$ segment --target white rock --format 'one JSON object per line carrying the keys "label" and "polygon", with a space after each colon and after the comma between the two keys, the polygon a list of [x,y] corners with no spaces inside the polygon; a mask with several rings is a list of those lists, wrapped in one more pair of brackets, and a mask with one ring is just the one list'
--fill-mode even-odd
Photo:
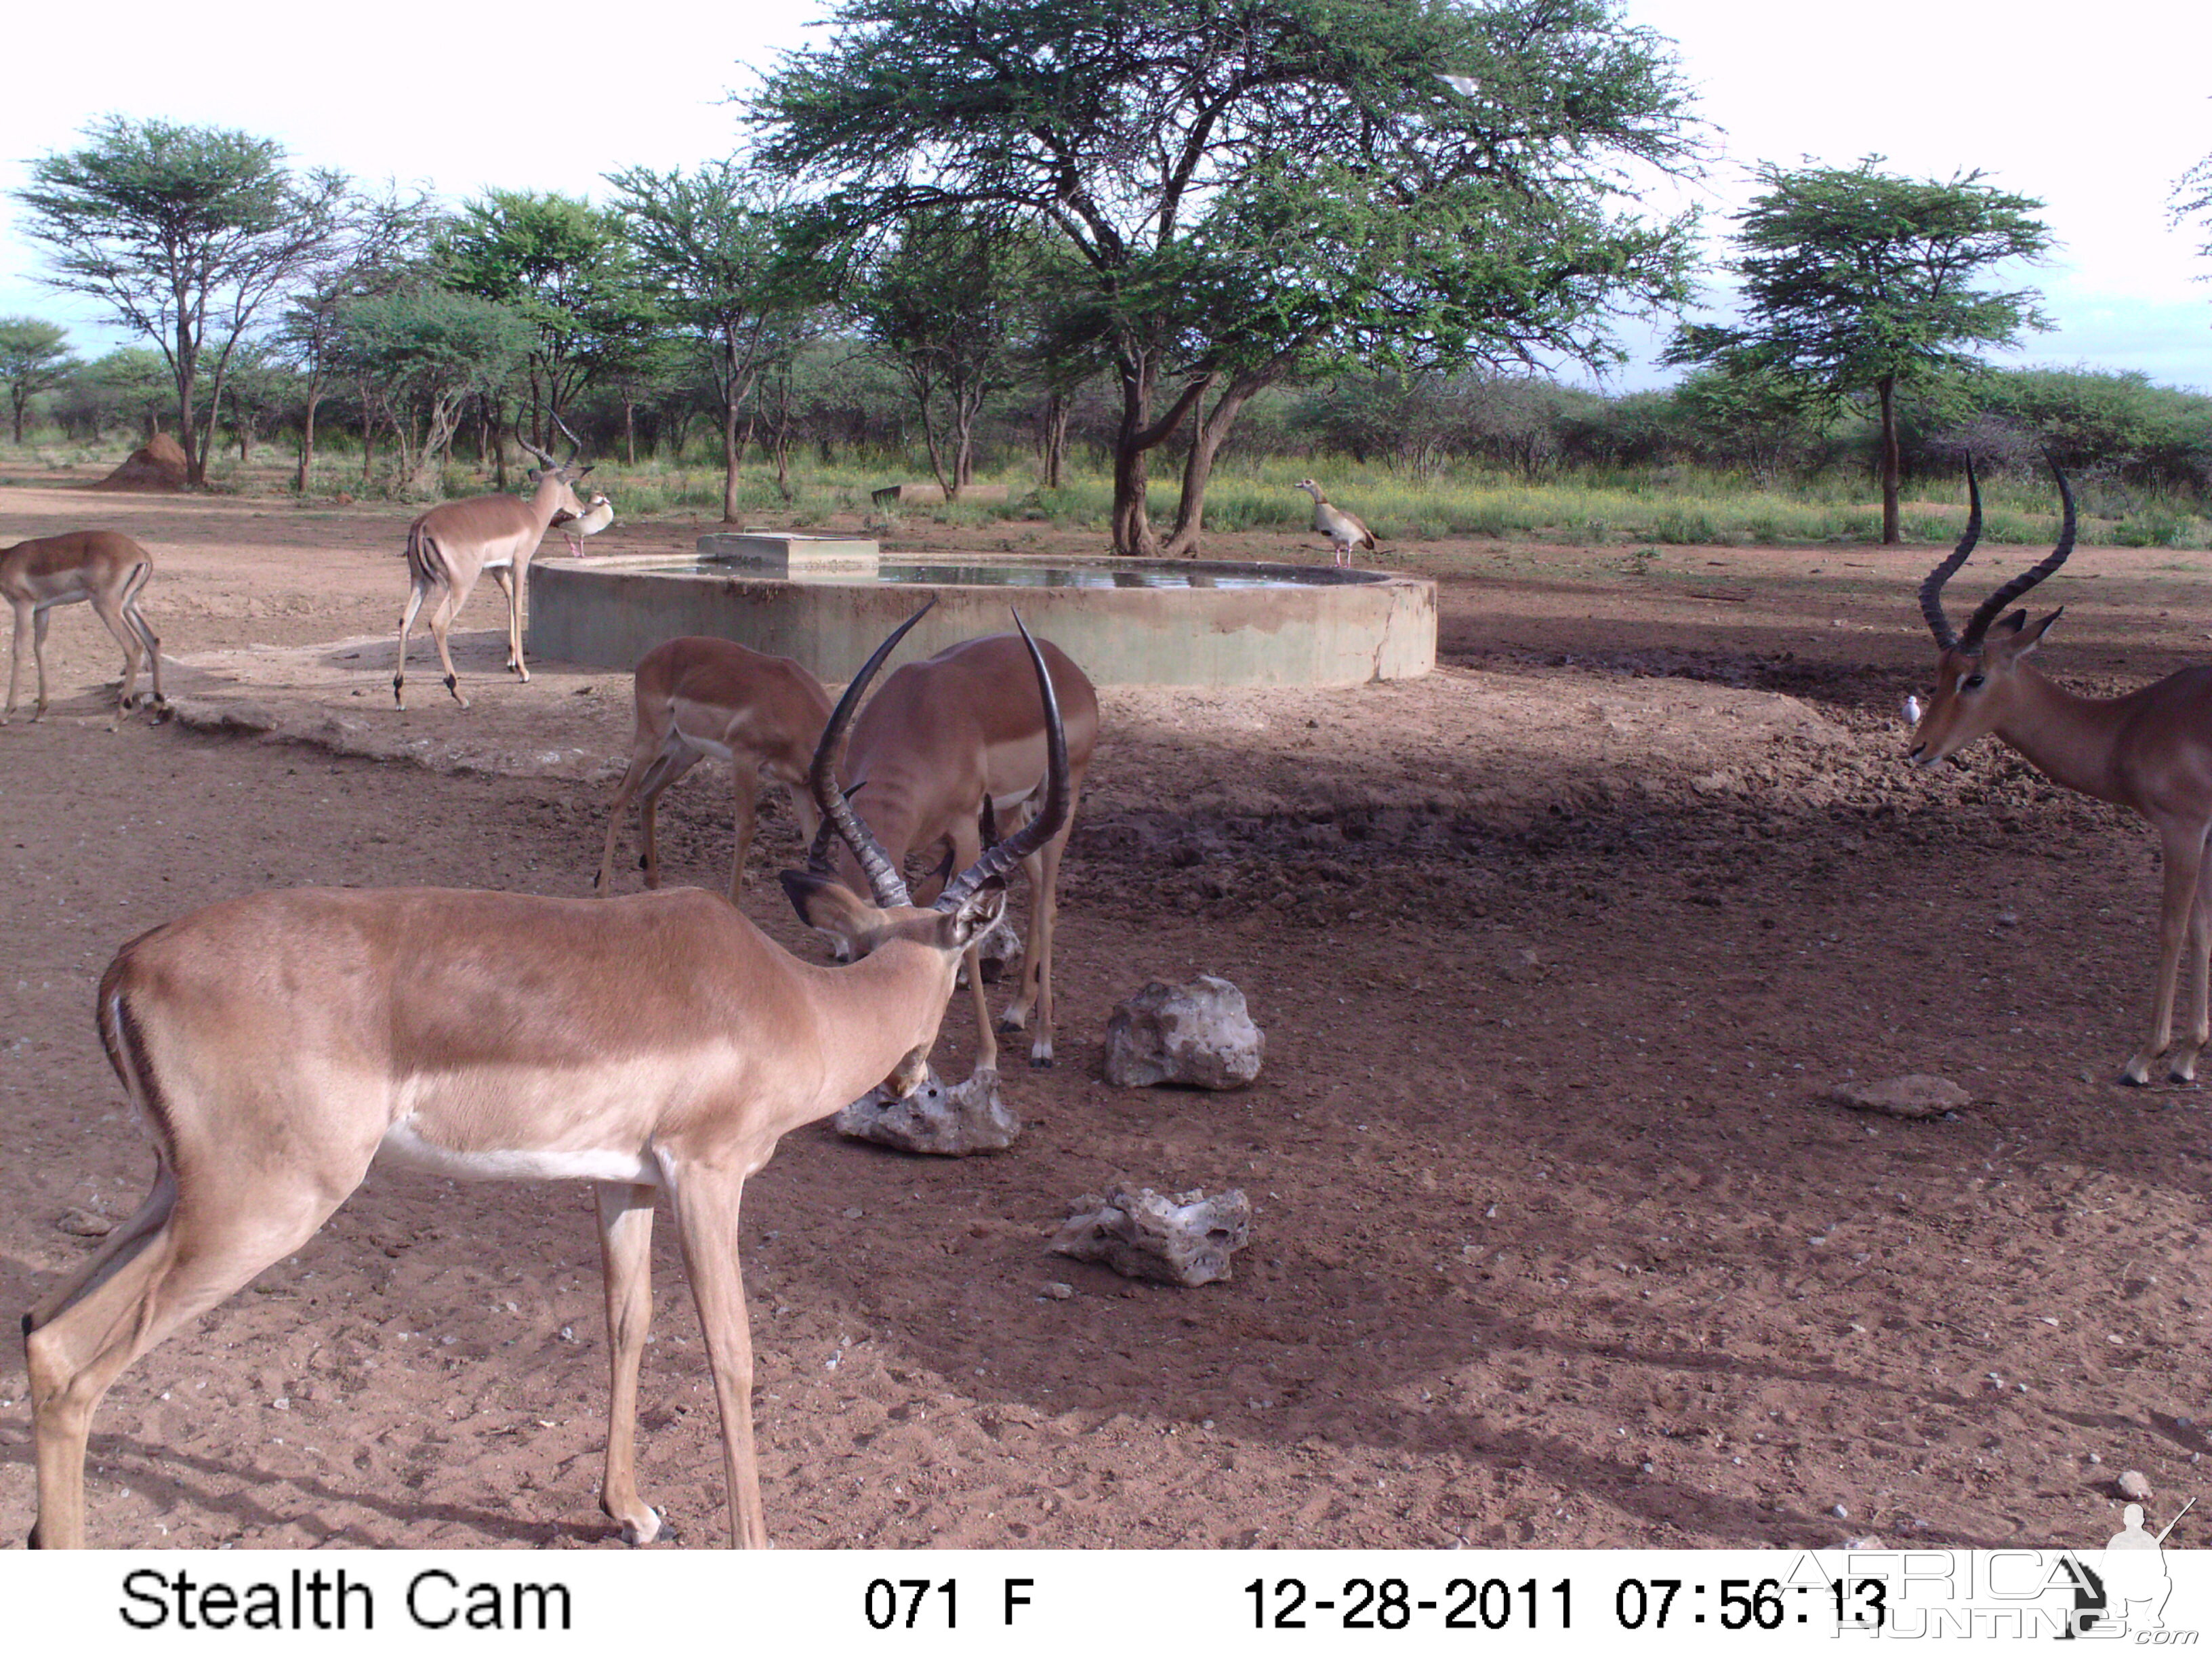
{"label": "white rock", "polygon": [[1265,1036],[1249,1018],[1242,992],[1228,981],[1203,974],[1191,982],[1173,987],[1155,981],[1116,1007],[1107,1026],[1104,1078],[1110,1085],[1132,1087],[1172,1084],[1215,1090],[1236,1089],[1249,1084],[1261,1071]]}
{"label": "white rock", "polygon": [[2137,1502],[2146,1501],[2153,1496],[2153,1490],[2146,1477],[2139,1471],[2127,1470],[2119,1476],[2116,1483],[2118,1491],[2123,1498]]}
{"label": "white rock", "polygon": [[1104,1195],[1088,1194],[1076,1200],[1074,1212],[1050,1242],[1051,1251],[1079,1260],[1102,1261],[1124,1277],[1188,1287],[1232,1277],[1231,1255],[1250,1242],[1250,1204],[1242,1189],[1231,1189],[1209,1199],[1199,1189],[1166,1198],[1150,1189],[1116,1182]]}
{"label": "white rock", "polygon": [[892,1097],[881,1086],[842,1109],[832,1121],[839,1133],[919,1153],[956,1158],[1000,1151],[1010,1146],[1021,1130],[1020,1121],[1000,1100],[995,1071],[978,1071],[960,1085],[947,1085],[932,1069],[915,1094],[902,1100]]}

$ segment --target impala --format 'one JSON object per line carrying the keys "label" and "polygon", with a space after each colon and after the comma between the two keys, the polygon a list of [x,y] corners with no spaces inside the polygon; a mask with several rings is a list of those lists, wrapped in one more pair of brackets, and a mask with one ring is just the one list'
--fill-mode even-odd
{"label": "impala", "polygon": [[131,707],[142,658],[150,660],[154,707],[158,713],[167,707],[161,689],[160,642],[139,609],[138,600],[153,572],[151,556],[136,540],[118,532],[91,530],[25,541],[0,550],[0,593],[14,609],[12,653],[7,698],[0,725],[12,717],[18,705],[20,672],[28,635],[36,667],[37,690],[33,720],[42,720],[49,703],[44,649],[52,607],[87,601],[125,651],[125,665],[118,692],[118,717]]}
{"label": "impala", "polygon": [[[946,870],[970,863],[981,850],[981,814],[988,805],[1003,820],[1033,800],[1048,778],[1048,708],[1031,684],[1023,638],[1008,633],[967,641],[893,672],[856,721],[844,775],[890,860],[890,879],[900,883],[908,854],[946,847]],[[1071,770],[1069,809],[1056,834],[1038,843],[1024,865],[1032,894],[1019,994],[999,1021],[999,1030],[1018,1033],[1036,1016],[1031,1065],[1049,1067],[1054,1057],[1051,971],[1058,868],[1098,726],[1095,688],[1071,658],[1048,641],[1042,645],[1057,696]],[[969,960],[967,975],[980,1033],[977,1069],[995,1070],[997,1049],[978,962]],[[856,866],[847,854],[842,865],[857,891]]]}
{"label": "impala", "polygon": [[2049,556],[1997,589],[1974,611],[1963,631],[1954,631],[1942,610],[1941,590],[1972,551],[1981,530],[1981,497],[1969,464],[1970,514],[1964,538],[1921,586],[1920,605],[1941,649],[1936,687],[1914,731],[1911,761],[1934,766],[1987,732],[1993,732],[2056,783],[2131,809],[2148,820],[2160,837],[2163,875],[2159,960],[2148,1035],[2120,1074],[2124,1085],[2146,1085],[2152,1065],[2172,1046],[2172,1015],[2184,937],[2191,949],[2193,1024],[2169,1063],[2172,1081],[2193,1081],[2197,1054],[2212,1036],[2207,994],[2208,949],[2212,944],[2212,868],[2205,856],[2208,831],[2212,831],[2212,668],[2188,668],[2125,696],[2106,700],[2078,696],[2051,682],[2027,661],[2063,607],[2030,624],[2025,609],[2003,616],[2004,609],[2065,563],[2075,536],[2075,502],[2063,475],[2057,477],[2064,513],[2058,542]]}
{"label": "impala", "polygon": [[508,600],[509,620],[507,669],[528,682],[521,630],[528,565],[548,528],[562,516],[581,520],[587,510],[572,487],[592,469],[575,465],[581,443],[562,424],[573,447],[565,464],[518,435],[518,441],[544,464],[533,476],[534,491],[526,501],[504,493],[444,503],[420,515],[410,526],[405,548],[411,586],[399,629],[398,660],[392,683],[396,702],[404,708],[404,667],[409,633],[426,594],[435,586],[442,593],[428,622],[443,668],[445,685],[456,701],[466,708],[448,649],[447,631],[483,572],[489,571]]}
{"label": "impala", "polygon": [[617,837],[624,812],[634,798],[641,802],[642,864],[647,889],[659,886],[656,821],[657,797],[702,758],[711,757],[732,765],[736,839],[729,888],[731,903],[739,900],[762,776],[786,786],[805,837],[815,834],[818,821],[807,786],[811,758],[831,711],[830,699],[813,674],[790,659],[763,654],[728,640],[694,636],[666,641],[640,659],[635,675],[635,723],[630,762],[618,789],[594,886],[602,895],[609,891]]}
{"label": "impala", "polygon": [[596,1185],[611,1341],[611,1412],[601,1505],[635,1544],[662,1529],[634,1480],[635,1391],[650,1311],[650,1232],[656,1191],[671,1197],[720,1404],[732,1534],[744,1547],[767,1542],[751,1427],[752,1358],[738,1254],[741,1188],[789,1130],[833,1113],[888,1075],[900,1091],[918,1087],[963,951],[1003,911],[1005,873],[1063,829],[1073,797],[1067,753],[1042,655],[1031,649],[1052,751],[1045,805],[1025,828],[982,854],[925,909],[905,903],[884,854],[834,784],[853,707],[908,619],[849,686],[817,746],[810,776],[817,802],[874,883],[872,902],[835,880],[821,860],[782,879],[805,923],[842,938],[857,961],[839,969],[800,962],[716,896],[689,889],[603,901],[439,890],[296,890],[228,899],[123,945],[100,981],[96,1014],[105,1047],[157,1151],[154,1187],[141,1207],[24,1318],[40,1507],[33,1544],[84,1544],[83,1464],[94,1407],[132,1359],[308,1240],[382,1155],[455,1176],[592,1180]]}

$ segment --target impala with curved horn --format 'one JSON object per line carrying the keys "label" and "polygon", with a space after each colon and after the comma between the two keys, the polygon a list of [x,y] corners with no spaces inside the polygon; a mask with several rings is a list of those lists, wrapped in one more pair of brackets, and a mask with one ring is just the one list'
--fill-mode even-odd
{"label": "impala with curved horn", "polygon": [[447,631],[483,572],[489,571],[507,597],[509,611],[508,671],[528,681],[521,631],[528,565],[547,530],[559,520],[583,520],[588,513],[572,487],[593,469],[576,465],[582,444],[556,416],[556,423],[573,447],[565,463],[518,434],[516,441],[543,464],[532,475],[534,491],[527,500],[502,493],[443,503],[420,515],[410,526],[404,550],[411,584],[399,629],[398,659],[392,683],[396,702],[404,708],[404,678],[409,633],[424,599],[433,586],[442,591],[428,622],[444,672],[444,683],[455,700],[465,708],[469,701],[459,690],[447,643]]}
{"label": "impala with curved horn", "polygon": [[[965,641],[892,672],[858,718],[843,775],[859,801],[892,879],[900,880],[908,853],[945,847],[946,870],[972,865],[981,854],[981,811],[993,807],[1002,821],[1034,806],[1051,773],[1048,738],[1055,719],[1062,721],[1070,771],[1070,800],[1059,832],[1037,843],[1023,866],[1032,891],[1020,988],[995,1029],[1021,1032],[1035,1017],[1030,1060],[1037,1067],[1053,1064],[1054,1016],[1051,981],[1058,868],[1098,728],[1097,694],[1084,672],[1058,646],[1005,633]],[[978,1070],[996,1069],[997,1046],[978,961],[969,959],[967,974],[979,1030]],[[1030,684],[1030,657],[1039,648],[1048,665],[1057,703],[1041,702]],[[848,880],[859,891],[878,878],[858,861],[840,858]]]}
{"label": "impala with curved horn", "polygon": [[2147,1085],[2152,1065],[2172,1046],[2172,1017],[2184,938],[2190,945],[2193,980],[2192,1025],[2168,1063],[2172,1081],[2192,1082],[2198,1053],[2212,1037],[2212,1018],[2208,1018],[2208,957],[2212,954],[2212,873],[2205,847],[2212,825],[2212,668],[2188,668],[2117,699],[2074,695],[2043,676],[2026,660],[2063,611],[2055,610],[2031,625],[2025,609],[2004,615],[2007,607],[2063,565],[2074,546],[2076,517],[2072,491],[2054,466],[2064,509],[2059,540],[2050,556],[1998,588],[1975,610],[1963,630],[1954,630],[1942,606],[1942,589],[1972,553],[1981,531],[1981,501],[1969,462],[1970,514],[1965,536],[1950,556],[1933,569],[1920,588],[1921,608],[1941,649],[1936,688],[1917,724],[1910,758],[1921,766],[1932,766],[1991,732],[2056,783],[2133,810],[2149,822],[2161,841],[2163,879],[2159,959],[2148,1036],[2120,1074],[2122,1084]]}
{"label": "impala with curved horn", "polygon": [[[805,921],[843,938],[858,960],[841,968],[800,962],[718,896],[693,888],[601,901],[451,890],[296,890],[228,899],[124,945],[101,979],[96,1008],[101,1039],[157,1152],[149,1198],[24,1319],[38,1486],[37,1545],[84,1544],[83,1472],[91,1414],[131,1360],[308,1240],[382,1157],[457,1177],[592,1180],[596,1187],[611,1339],[611,1407],[602,1506],[634,1544],[654,1538],[663,1521],[639,1496],[634,1474],[636,1388],[650,1314],[650,1234],[656,1193],[671,1195],[720,1410],[732,1533],[741,1546],[767,1543],[751,1427],[753,1362],[738,1255],[741,1190],[789,1130],[830,1115],[890,1075],[905,1091],[918,1085],[967,945],[1002,913],[1004,873],[1060,830],[1072,798],[1067,753],[1042,654],[1030,647],[1053,751],[1045,804],[1025,829],[988,850],[927,908],[908,905],[895,879],[878,882],[872,903],[818,869],[785,873],[785,887]],[[858,699],[909,618],[849,686],[822,736],[811,775],[828,820],[873,872],[883,856],[833,786],[836,762]]]}

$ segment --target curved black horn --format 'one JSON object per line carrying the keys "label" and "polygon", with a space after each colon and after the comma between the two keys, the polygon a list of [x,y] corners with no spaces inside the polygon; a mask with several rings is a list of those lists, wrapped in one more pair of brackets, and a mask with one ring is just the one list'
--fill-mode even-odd
{"label": "curved black horn", "polygon": [[947,884],[935,902],[935,909],[949,912],[957,908],[989,878],[1001,877],[1052,839],[1066,823],[1071,811],[1071,778],[1065,732],[1050,674],[1040,648],[1016,612],[1015,619],[1035,667],[1043,706],[1048,747],[1048,793],[1045,803],[1034,817],[1012,836],[986,849],[977,861]]}
{"label": "curved black horn", "polygon": [[1972,457],[1965,459],[1970,495],[1970,512],[1965,534],[1952,554],[1932,570],[1918,591],[1922,611],[1941,648],[1947,650],[1958,647],[1960,637],[1949,624],[1941,602],[1941,591],[1953,574],[1963,565],[1978,541],[1982,526],[1982,506]]}
{"label": "curved black horn", "polygon": [[848,804],[835,777],[842,754],[848,726],[863,693],[884,659],[936,602],[933,596],[895,630],[881,644],[847,687],[819,740],[810,773],[810,786],[825,819],[845,842],[868,878],[877,905],[885,908],[909,906],[912,899],[898,869]]}
{"label": "curved black horn", "polygon": [[571,453],[565,462],[560,464],[565,467],[572,467],[575,465],[583,448],[582,442],[566,425],[556,411],[552,417],[555,424],[562,434],[568,438],[572,446]]}
{"label": "curved black horn", "polygon": [[2063,500],[2063,520],[2058,541],[2052,552],[2036,565],[2004,584],[1981,604],[1973,614],[1960,640],[1959,649],[1970,653],[1978,650],[1984,635],[2008,606],[2059,568],[2073,551],[2076,528],[2075,501],[2063,474],[2054,464],[2052,469]]}
{"label": "curved black horn", "polygon": [[519,428],[514,434],[517,443],[538,459],[545,470],[556,470],[560,465],[550,453],[539,447],[530,440],[523,435]]}

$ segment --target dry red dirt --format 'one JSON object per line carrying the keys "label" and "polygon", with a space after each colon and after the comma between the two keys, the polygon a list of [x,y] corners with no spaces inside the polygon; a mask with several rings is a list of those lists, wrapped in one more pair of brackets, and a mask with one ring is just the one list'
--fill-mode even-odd
{"label": "dry red dirt", "polygon": [[[1906,770],[1893,708],[1933,659],[1911,599],[1928,550],[1598,548],[1454,542],[1395,550],[1443,580],[1443,667],[1424,682],[1324,693],[1114,692],[1062,890],[1060,1069],[1007,1074],[1026,1136],[995,1159],[922,1162],[802,1130],[749,1190],[746,1255],[761,1369],[757,1407],[771,1532],[785,1546],[1389,1546],[2098,1542],[2116,1530],[2114,1475],[2143,1470],[2166,1515],[2200,1488],[2207,1119],[2201,1093],[2113,1087],[2148,998],[2156,857],[2133,820],[2051,787],[1992,744],[1939,777]],[[158,560],[145,605],[198,720],[107,730],[100,690],[119,654],[85,611],[56,613],[54,715],[0,731],[0,1308],[27,1308],[88,1245],[57,1224],[72,1209],[127,1214],[152,1166],[94,1034],[93,984],[123,939],[225,894],[308,882],[586,891],[629,722],[627,677],[541,663],[527,688],[499,676],[497,596],[487,586],[462,619],[473,711],[444,701],[421,641],[413,709],[389,703],[404,511],[0,489],[5,539],[97,524],[138,536]],[[88,1504],[98,1544],[605,1545],[594,1498],[605,1393],[596,1243],[582,1188],[483,1186],[378,1173],[312,1243],[135,1365],[96,1419]],[[2069,608],[2044,659],[2069,684],[2111,690],[2204,656],[2206,556],[2087,548],[2050,587]],[[1160,1188],[1245,1187],[1256,1229],[1232,1283],[1170,1292],[1042,1253],[1073,1200],[1119,1172]],[[1146,980],[1207,969],[1238,982],[1269,1036],[1266,1073],[1237,1095],[1112,1091],[1097,1076],[1107,1012]],[[714,1412],[683,1276],[665,1222],[644,1407],[644,1488],[695,1544],[723,1528]],[[729,836],[725,795],[705,768],[664,802],[672,878],[720,886]],[[1951,1076],[1977,1103],[1933,1122],[1862,1117],[1824,1101],[1832,1085],[1913,1071]],[[20,1348],[0,1355],[0,1536],[22,1538],[34,1508]],[[747,912],[793,949],[812,952],[767,872],[797,853],[780,806],[758,840]],[[618,525],[599,551],[687,547],[697,525]],[[1095,551],[1089,536],[1012,531],[1011,548]],[[1286,538],[1219,538],[1224,556],[1291,554]],[[956,1009],[939,1060],[960,1075],[968,1035]]]}

